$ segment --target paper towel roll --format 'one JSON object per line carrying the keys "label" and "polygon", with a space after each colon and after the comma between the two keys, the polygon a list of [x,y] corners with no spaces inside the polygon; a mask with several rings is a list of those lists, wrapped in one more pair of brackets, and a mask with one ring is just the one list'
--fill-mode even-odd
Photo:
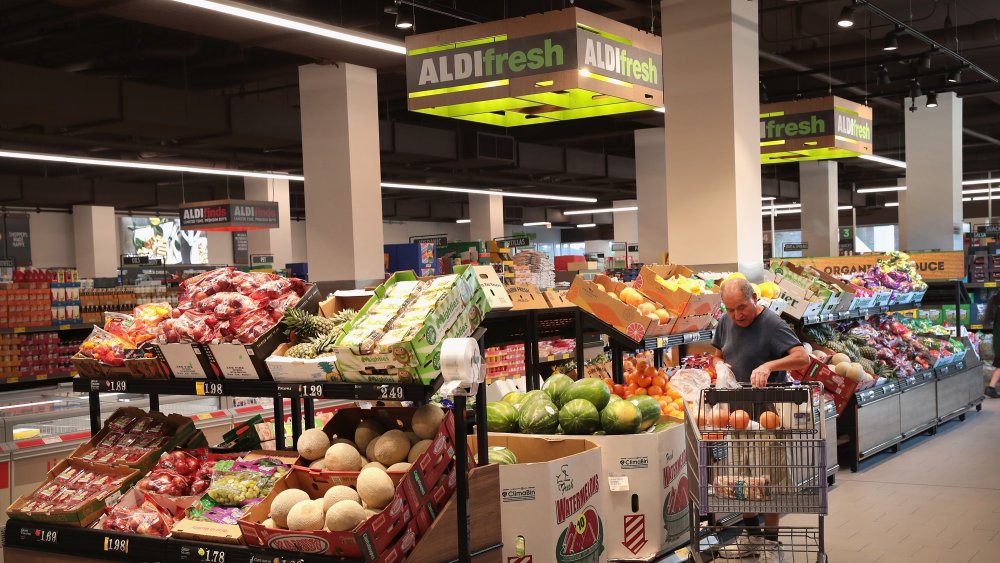
{"label": "paper towel roll", "polygon": [[481,380],[482,360],[478,343],[474,338],[450,338],[443,341],[441,352],[441,370],[445,382],[456,382],[463,386],[469,386]]}

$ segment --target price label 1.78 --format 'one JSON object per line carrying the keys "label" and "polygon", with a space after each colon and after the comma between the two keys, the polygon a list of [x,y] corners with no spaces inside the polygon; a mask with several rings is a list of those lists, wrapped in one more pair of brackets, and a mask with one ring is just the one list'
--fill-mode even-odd
{"label": "price label 1.78", "polygon": [[213,548],[198,548],[198,554],[202,562],[209,563],[225,563],[226,559],[226,551]]}

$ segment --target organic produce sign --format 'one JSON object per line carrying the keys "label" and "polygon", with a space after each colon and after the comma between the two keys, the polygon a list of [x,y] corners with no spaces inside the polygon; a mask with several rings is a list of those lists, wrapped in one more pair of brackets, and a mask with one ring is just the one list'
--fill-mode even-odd
{"label": "organic produce sign", "polygon": [[[910,253],[909,257],[915,262],[918,273],[926,280],[944,280],[959,279],[965,277],[965,260],[963,251],[943,251],[939,252],[924,252]],[[782,260],[799,265],[808,265],[834,276],[862,273],[876,266],[877,260],[885,260],[888,255],[880,254],[854,256],[834,257],[788,258]]]}
{"label": "organic produce sign", "polygon": [[654,109],[662,106],[662,63],[660,38],[604,17],[575,8],[561,10],[406,37],[408,108],[412,111],[503,126],[525,125]]}
{"label": "organic produce sign", "polygon": [[227,200],[214,200],[210,201],[182,204],[180,208],[182,228],[203,231],[239,231],[279,228],[278,202],[265,201]]}

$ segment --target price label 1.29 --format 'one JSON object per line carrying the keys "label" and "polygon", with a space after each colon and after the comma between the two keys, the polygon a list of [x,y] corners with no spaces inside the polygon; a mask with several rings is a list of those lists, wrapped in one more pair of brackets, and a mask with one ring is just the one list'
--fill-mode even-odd
{"label": "price label 1.29", "polygon": [[128,554],[129,540],[124,538],[106,537],[104,539],[104,551],[110,553],[117,553]]}
{"label": "price label 1.29", "polygon": [[302,387],[302,395],[305,397],[320,398],[324,396],[324,388],[323,384],[304,384]]}
{"label": "price label 1.29", "polygon": [[401,401],[404,397],[404,388],[400,385],[382,385],[377,388],[378,392],[378,399],[383,400]]}

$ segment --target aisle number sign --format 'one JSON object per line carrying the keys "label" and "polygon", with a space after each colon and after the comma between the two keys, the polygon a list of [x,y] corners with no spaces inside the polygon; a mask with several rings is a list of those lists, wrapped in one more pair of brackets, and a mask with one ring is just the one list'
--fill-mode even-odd
{"label": "aisle number sign", "polygon": [[661,41],[659,37],[578,8],[561,10],[406,37],[408,108],[413,111],[501,126],[526,125],[655,109],[663,106]]}
{"label": "aisle number sign", "polygon": [[[965,278],[965,256],[963,251],[943,251],[939,252],[924,252],[908,253],[915,263],[918,271],[925,280],[951,280]],[[828,274],[836,276],[861,273],[874,267],[878,260],[887,258],[885,254],[869,254],[854,256],[795,258],[783,258],[788,262],[799,265],[809,265]]]}
{"label": "aisle number sign", "polygon": [[838,97],[828,97],[761,105],[760,114],[760,131],[761,163],[768,164],[809,160],[820,160],[872,155],[872,108]]}

